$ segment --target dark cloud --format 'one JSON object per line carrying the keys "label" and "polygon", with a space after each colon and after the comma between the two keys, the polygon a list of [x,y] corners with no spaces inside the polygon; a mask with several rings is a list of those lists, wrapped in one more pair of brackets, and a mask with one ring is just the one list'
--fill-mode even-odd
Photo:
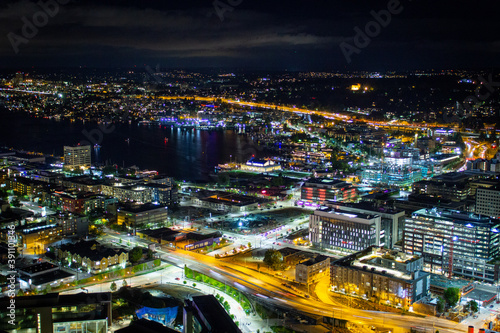
{"label": "dark cloud", "polygon": [[231,10],[224,13],[222,22],[212,6],[213,1],[184,1],[172,3],[161,1],[74,1],[60,7],[58,14],[51,18],[28,43],[19,45],[19,51],[16,55],[6,36],[12,32],[22,37],[22,16],[30,18],[41,9],[33,2],[23,0],[4,2],[0,11],[0,52],[3,67],[16,66],[64,65],[69,66],[130,66],[153,61],[186,67],[211,66],[234,66],[285,69],[398,69],[435,66],[448,68],[453,66],[488,67],[497,66],[499,46],[496,33],[499,26],[493,1],[485,1],[471,6],[469,2],[401,1],[402,12],[392,17],[389,25],[381,30],[359,54],[353,54],[351,63],[347,63],[339,47],[342,41],[352,42],[355,26],[362,28],[373,19],[370,12],[387,8],[387,1],[300,1],[272,2],[243,0]]}

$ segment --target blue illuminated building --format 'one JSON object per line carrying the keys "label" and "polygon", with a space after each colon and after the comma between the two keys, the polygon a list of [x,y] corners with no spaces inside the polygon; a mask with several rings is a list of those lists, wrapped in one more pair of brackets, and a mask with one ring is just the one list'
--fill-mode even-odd
{"label": "blue illuminated building", "polygon": [[450,275],[454,274],[491,283],[499,282],[500,261],[499,260],[500,220],[467,212],[445,209],[433,208],[431,209],[421,209],[412,213],[410,217],[406,218],[403,237],[403,249],[405,253],[423,256],[425,264],[424,269],[433,273]]}

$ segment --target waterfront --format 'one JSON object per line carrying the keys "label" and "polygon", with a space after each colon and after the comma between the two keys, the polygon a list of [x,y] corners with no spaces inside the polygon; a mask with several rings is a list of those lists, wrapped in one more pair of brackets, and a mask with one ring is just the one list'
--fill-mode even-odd
{"label": "waterfront", "polygon": [[[115,123],[107,127],[116,126],[111,133],[103,133],[101,147],[96,155],[94,150],[93,160],[103,164],[107,163],[127,167],[135,165],[142,169],[154,170],[179,179],[195,181],[209,181],[209,175],[217,164],[231,161],[242,162],[254,155],[258,156],[265,156],[250,136],[238,135],[237,131],[231,130],[206,131],[200,130],[183,130],[169,126],[128,124]],[[98,129],[98,124],[66,121],[60,121],[32,117],[25,113],[14,113],[4,110],[0,110],[0,146],[11,147],[17,149],[42,152],[46,154],[62,155],[64,145],[73,145],[88,139],[83,133],[84,130],[90,131]]]}

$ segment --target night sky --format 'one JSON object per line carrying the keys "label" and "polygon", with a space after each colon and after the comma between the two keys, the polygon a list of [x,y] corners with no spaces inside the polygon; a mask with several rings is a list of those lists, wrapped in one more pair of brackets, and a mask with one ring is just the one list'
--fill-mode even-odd
{"label": "night sky", "polygon": [[[57,67],[129,67],[160,66],[164,68],[226,68],[280,70],[397,70],[462,68],[467,69],[499,67],[499,37],[498,1],[437,1],[401,0],[396,14],[392,14],[389,24],[373,36],[368,44],[351,55],[350,64],[345,58],[339,46],[343,41],[354,47],[355,26],[364,31],[366,24],[375,20],[370,12],[384,10],[394,1],[327,1],[317,0],[299,1],[221,0],[191,1],[187,0],[167,1],[163,0],[147,1],[80,1],[58,0],[67,4],[59,5],[59,12],[43,22],[44,16],[36,2],[24,0],[18,1],[5,0],[0,3],[1,57],[0,66],[4,68]],[[38,15],[41,25],[34,36],[24,36],[22,16],[33,23],[33,15]],[[9,38],[18,41],[16,54]],[[219,12],[215,10],[214,3],[218,4]]]}

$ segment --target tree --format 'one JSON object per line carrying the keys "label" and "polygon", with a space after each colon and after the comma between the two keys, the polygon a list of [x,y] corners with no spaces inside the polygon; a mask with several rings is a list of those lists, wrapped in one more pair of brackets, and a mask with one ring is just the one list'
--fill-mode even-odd
{"label": "tree", "polygon": [[110,286],[110,290],[113,292],[115,292],[117,290],[117,286],[115,282],[112,282]]}
{"label": "tree", "polygon": [[447,288],[444,293],[444,298],[449,307],[453,307],[456,305],[460,298],[460,289],[458,288],[449,287],[451,288]]}
{"label": "tree", "polygon": [[43,293],[45,294],[50,293],[51,293],[52,289],[53,288],[49,285],[48,284],[45,288]]}
{"label": "tree", "polygon": [[476,301],[472,300],[468,302],[469,307],[472,312],[474,313],[478,312],[479,308],[478,307],[478,303]]}
{"label": "tree", "polygon": [[228,174],[226,173],[220,173],[217,178],[217,183],[221,186],[226,186],[230,184],[230,178]]}
{"label": "tree", "polygon": [[11,202],[11,206],[18,208],[21,207],[22,203],[21,205],[20,201],[18,197],[15,197]]}
{"label": "tree", "polygon": [[263,262],[268,265],[270,267],[275,270],[280,268],[282,264],[283,260],[283,258],[280,252],[276,250],[272,249],[270,249],[266,251]]}
{"label": "tree", "polygon": [[436,307],[437,312],[441,313],[444,312],[445,305],[445,301],[440,297],[439,297],[437,302]]}
{"label": "tree", "polygon": [[135,263],[139,261],[142,257],[142,248],[140,247],[134,247],[129,253],[129,260],[133,263]]}

